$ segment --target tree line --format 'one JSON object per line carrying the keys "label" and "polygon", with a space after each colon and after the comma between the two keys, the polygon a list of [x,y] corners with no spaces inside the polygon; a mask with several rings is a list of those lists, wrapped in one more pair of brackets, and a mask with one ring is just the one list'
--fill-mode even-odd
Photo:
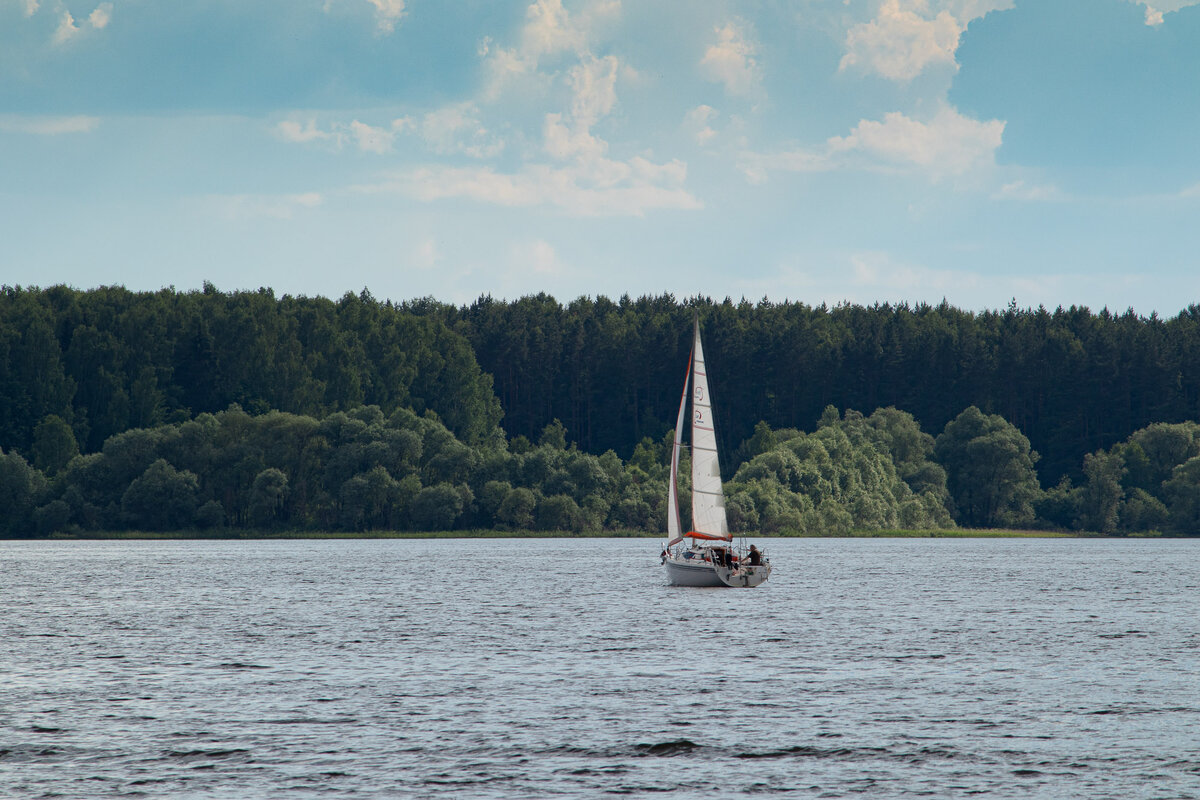
{"label": "tree line", "polygon": [[1200,306],[1192,305],[1171,319],[1079,307],[1020,309],[1013,303],[1003,310],[974,313],[947,305],[820,305],[660,297],[581,298],[564,305],[544,294],[505,302],[486,297],[464,307],[417,303],[414,312],[438,315],[468,338],[483,370],[493,376],[508,434],[532,436],[555,417],[563,421],[570,439],[589,451],[628,453],[642,436],[658,434],[674,418],[681,378],[669,366],[686,363],[693,314],[699,313],[713,381],[719,435],[726,453],[750,435],[757,422],[811,430],[829,405],[866,411],[891,406],[911,412],[926,430],[939,431],[968,406],[1001,416],[1021,429],[1041,456],[1036,465],[1041,482],[1053,486],[1065,475],[1081,478],[1083,455],[1111,446],[1151,423],[1200,419]]}
{"label": "tree line", "polygon": [[374,300],[367,291],[335,301],[259,292],[222,293],[208,284],[199,292],[1,288],[0,293],[0,530],[14,536],[81,530],[211,528],[661,530],[665,525],[665,471],[694,314],[701,319],[716,398],[730,521],[737,531],[835,533],[868,527],[1037,526],[1112,532],[1200,530],[1199,385],[1190,355],[1200,345],[1196,306],[1169,320],[1076,309],[965,312],[947,306],[816,306],[652,297],[579,299],[565,306],[543,294],[505,303],[485,297],[462,308],[424,299],[399,304]]}

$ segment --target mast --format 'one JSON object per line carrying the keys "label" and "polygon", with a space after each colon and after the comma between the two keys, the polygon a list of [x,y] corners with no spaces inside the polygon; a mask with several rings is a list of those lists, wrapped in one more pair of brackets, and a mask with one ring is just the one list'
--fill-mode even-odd
{"label": "mast", "polygon": [[711,401],[697,315],[694,320],[694,338],[691,369],[692,375],[692,487],[693,533],[695,538],[733,540],[728,529]]}
{"label": "mast", "polygon": [[682,440],[688,395],[688,389],[691,376],[693,352],[690,356],[682,392],[671,456],[667,513],[668,517],[667,524],[668,531],[666,547],[670,547],[682,541],[683,535],[678,498],[678,471],[682,445]]}

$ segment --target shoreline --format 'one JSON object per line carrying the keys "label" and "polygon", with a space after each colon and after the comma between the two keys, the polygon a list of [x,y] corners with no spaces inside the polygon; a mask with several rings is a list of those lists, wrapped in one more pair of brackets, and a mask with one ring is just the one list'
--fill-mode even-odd
{"label": "shoreline", "polygon": [[[216,541],[253,540],[458,539],[536,539],[555,538],[602,539],[621,538],[655,540],[662,538],[662,534],[639,531],[606,531],[579,533],[560,531],[525,531],[519,532],[491,530],[439,531],[365,531],[355,532],[321,531],[188,531],[99,531],[27,537],[0,537],[3,541],[21,541],[212,540]],[[1106,536],[1099,533],[1001,529],[953,529],[919,530],[892,529],[856,531],[845,534],[826,535],[780,534],[771,535],[749,534],[746,539],[897,538],[1067,538],[1085,539],[1108,538],[1191,538],[1158,533],[1128,536]]]}

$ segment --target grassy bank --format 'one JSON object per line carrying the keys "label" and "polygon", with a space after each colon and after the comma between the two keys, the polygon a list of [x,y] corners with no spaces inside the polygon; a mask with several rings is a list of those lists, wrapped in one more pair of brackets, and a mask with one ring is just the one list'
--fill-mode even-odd
{"label": "grassy bank", "polygon": [[870,530],[854,532],[848,535],[853,538],[1086,538],[1094,535],[1080,532],[1063,532],[1032,530],[990,529],[964,529],[914,530]]}

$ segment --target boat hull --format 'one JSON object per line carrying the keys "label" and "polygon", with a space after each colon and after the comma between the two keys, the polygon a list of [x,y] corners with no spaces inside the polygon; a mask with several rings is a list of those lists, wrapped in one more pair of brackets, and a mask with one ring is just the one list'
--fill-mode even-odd
{"label": "boat hull", "polygon": [[769,562],[761,565],[741,567],[736,570],[718,567],[714,570],[726,586],[742,588],[751,588],[759,586],[769,578],[771,567]]}
{"label": "boat hull", "polygon": [[667,557],[665,564],[669,583],[673,585],[701,587],[719,587],[729,585],[721,580],[714,565],[701,559],[685,561]]}
{"label": "boat hull", "polygon": [[736,569],[721,566],[699,559],[684,560],[668,557],[664,562],[666,569],[669,583],[673,585],[701,587],[721,587],[752,588],[760,585],[769,578],[771,567],[769,562],[761,565],[740,567]]}

